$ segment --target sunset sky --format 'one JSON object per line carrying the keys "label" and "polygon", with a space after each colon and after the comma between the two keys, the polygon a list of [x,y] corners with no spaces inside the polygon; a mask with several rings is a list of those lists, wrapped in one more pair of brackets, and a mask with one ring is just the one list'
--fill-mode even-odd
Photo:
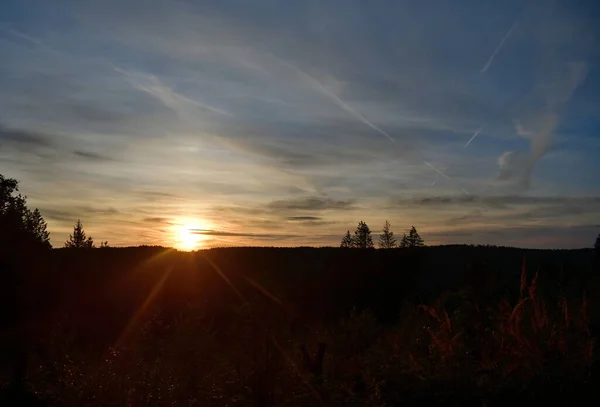
{"label": "sunset sky", "polygon": [[415,225],[427,244],[473,243],[556,248],[590,247],[600,229],[600,9],[590,1],[274,1],[225,0],[55,1],[4,0],[0,6],[0,174],[18,179],[31,207],[39,207],[48,223],[53,245],[61,248],[78,217],[97,242],[107,239],[112,246],[150,244],[181,246],[181,229],[197,229],[195,248],[238,245],[292,246],[301,245],[338,245],[343,234],[364,219],[375,233],[389,219],[396,235]]}

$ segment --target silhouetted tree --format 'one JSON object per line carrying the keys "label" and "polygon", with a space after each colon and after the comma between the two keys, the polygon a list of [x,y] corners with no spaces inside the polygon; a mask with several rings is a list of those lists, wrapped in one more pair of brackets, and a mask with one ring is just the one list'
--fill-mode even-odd
{"label": "silhouetted tree", "polygon": [[101,242],[101,243],[99,247],[102,248],[108,248],[110,247],[108,243],[108,241],[105,241]]}
{"label": "silhouetted tree", "polygon": [[385,249],[394,248],[396,247],[396,240],[393,233],[390,228],[391,228],[391,224],[386,220],[383,227],[383,233],[380,235],[378,244],[379,248]]}
{"label": "silhouetted tree", "polygon": [[92,237],[86,237],[81,221],[77,219],[77,223],[74,227],[74,232],[65,243],[65,248],[93,248],[94,246]]}
{"label": "silhouetted tree", "polygon": [[47,224],[41,215],[40,211],[36,208],[33,212],[29,212],[26,217],[26,221],[25,225],[27,230],[33,237],[35,241],[49,248],[51,247],[50,240],[50,234],[47,230]]}
{"label": "silhouetted tree", "polygon": [[423,240],[418,233],[415,227],[413,226],[412,226],[409,232],[409,234],[407,238],[407,247],[422,247],[424,246],[424,242]]}
{"label": "silhouetted tree", "polygon": [[18,194],[18,181],[0,176],[0,244],[3,248],[8,249],[8,247],[25,247],[29,248],[33,245],[45,248],[51,248],[47,226],[40,212],[37,208],[32,212],[27,208],[25,196]]}
{"label": "silhouetted tree", "polygon": [[371,231],[366,223],[362,221],[360,221],[354,233],[353,242],[353,247],[365,249],[366,248],[374,248],[374,246],[371,235]]}
{"label": "silhouetted tree", "polygon": [[402,237],[399,246],[400,248],[404,248],[409,247],[409,242],[408,237],[405,232]]}
{"label": "silhouetted tree", "polygon": [[[26,197],[18,193],[18,181],[0,175],[0,270],[2,277],[2,284],[0,284],[0,324],[3,328],[3,334],[0,339],[3,363],[7,363],[3,368],[11,365],[12,371],[8,388],[15,394],[20,394],[24,389],[24,381],[27,374],[29,347],[30,342],[27,332],[23,327],[28,326],[29,310],[31,305],[28,298],[28,284],[31,280],[35,263],[41,250],[50,248],[49,235],[46,224],[37,208],[33,212],[26,206]],[[10,354],[8,359],[3,358]]]}
{"label": "silhouetted tree", "polygon": [[349,231],[349,229],[346,234],[341,241],[340,247],[345,248],[352,248],[353,246],[353,239]]}
{"label": "silhouetted tree", "polygon": [[596,239],[594,246],[595,257],[594,264],[594,268],[597,272],[595,273],[600,272],[600,234],[599,234]]}

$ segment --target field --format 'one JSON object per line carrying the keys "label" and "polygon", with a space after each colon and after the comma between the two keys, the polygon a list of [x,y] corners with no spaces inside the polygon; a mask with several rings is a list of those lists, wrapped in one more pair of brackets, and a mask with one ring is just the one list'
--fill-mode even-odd
{"label": "field", "polygon": [[174,405],[223,406],[313,406],[326,405],[375,406],[409,405],[496,406],[515,402],[541,404],[545,402],[597,405],[597,351],[594,338],[600,317],[598,263],[593,250],[548,251],[490,247],[442,246],[413,249],[368,250],[322,248],[251,248],[217,249],[187,253],[155,247],[53,250],[39,256],[23,256],[17,263],[20,273],[3,294],[4,333],[1,371],[5,403],[68,406],[90,405],[111,406]]}

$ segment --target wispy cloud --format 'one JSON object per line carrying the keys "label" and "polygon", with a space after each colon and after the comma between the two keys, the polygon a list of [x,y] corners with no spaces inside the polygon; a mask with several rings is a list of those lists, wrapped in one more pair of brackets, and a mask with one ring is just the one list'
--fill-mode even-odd
{"label": "wispy cloud", "polygon": [[23,39],[32,44],[38,47],[43,49],[50,50],[51,48],[46,44],[38,39],[31,36],[18,30],[12,29],[13,28],[4,27],[0,26],[0,31],[4,31],[18,38]]}
{"label": "wispy cloud", "polygon": [[0,150],[4,144],[5,145],[10,144],[29,148],[42,147],[50,147],[54,146],[54,141],[53,143],[54,136],[32,131],[9,128],[5,127],[0,123]]}
{"label": "wispy cloud", "polygon": [[320,197],[307,197],[303,198],[298,198],[274,201],[269,204],[268,207],[275,210],[303,210],[310,211],[333,210],[347,210],[356,208],[355,202],[352,200],[335,200],[330,198]]}
{"label": "wispy cloud", "polygon": [[73,154],[81,158],[94,161],[107,161],[111,159],[109,157],[95,152],[80,150],[75,150],[74,149]]}
{"label": "wispy cloud", "polygon": [[287,217],[286,220],[293,221],[318,221],[324,218],[320,217],[312,216],[289,216],[291,217]]}
{"label": "wispy cloud", "polygon": [[532,173],[538,161],[545,155],[552,143],[553,134],[559,123],[560,113],[569,102],[574,92],[584,81],[588,73],[587,63],[580,62],[561,62],[560,74],[554,74],[545,79],[541,92],[546,104],[540,108],[541,112],[531,120],[535,127],[531,130],[524,128],[520,120],[514,120],[517,134],[530,140],[530,151],[527,157],[521,152],[513,151],[504,152],[497,160],[501,170],[497,179],[515,182],[519,187],[529,188]]}
{"label": "wispy cloud", "polygon": [[194,100],[175,91],[170,87],[163,83],[155,76],[136,72],[132,72],[116,67],[115,71],[125,75],[134,87],[153,96],[178,113],[188,114],[204,110],[224,116],[232,116],[232,114],[222,109],[214,107],[204,103]]}
{"label": "wispy cloud", "polygon": [[292,234],[270,234],[252,233],[232,232],[212,230],[191,229],[190,232],[195,234],[208,236],[227,237],[242,237],[259,238],[263,238],[271,240],[282,239],[286,239],[300,237],[300,235]]}
{"label": "wispy cloud", "polygon": [[[418,2],[411,8],[393,1],[364,13],[360,6],[338,2],[293,6],[277,1],[267,8],[218,2],[209,5],[151,0],[143,9],[117,1],[73,2],[57,10],[44,2],[34,9],[25,9],[15,0],[7,0],[23,11],[19,20],[1,23],[0,122],[0,167],[4,175],[18,178],[32,205],[47,209],[52,238],[59,244],[67,238],[78,215],[92,234],[118,244],[172,243],[170,223],[195,218],[216,233],[201,240],[207,244],[273,244],[268,235],[292,235],[281,244],[338,244],[340,231],[353,227],[360,218],[378,226],[387,218],[395,225],[413,224],[437,242],[458,242],[460,230],[473,230],[483,240],[492,238],[481,230],[505,230],[515,219],[539,230],[540,238],[553,226],[568,233],[567,225],[590,223],[595,214],[586,202],[530,202],[486,197],[522,195],[595,196],[599,180],[589,175],[600,171],[595,140],[598,82],[594,10],[560,1],[523,8],[514,24],[515,9],[502,3],[486,5],[441,3],[434,9]],[[461,195],[446,202],[412,202],[433,192],[441,197]],[[393,196],[403,197],[405,201],[389,204]],[[464,26],[465,16],[475,25]],[[243,232],[251,236],[223,235]],[[537,232],[528,229],[528,240]]]}

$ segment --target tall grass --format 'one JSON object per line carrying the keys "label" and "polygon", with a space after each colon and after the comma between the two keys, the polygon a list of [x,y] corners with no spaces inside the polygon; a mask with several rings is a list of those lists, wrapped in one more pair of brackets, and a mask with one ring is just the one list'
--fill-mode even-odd
{"label": "tall grass", "polygon": [[594,357],[594,341],[589,330],[588,303],[584,294],[581,298],[547,298],[540,290],[540,273],[529,279],[523,265],[519,295],[512,301],[505,298],[485,306],[472,300],[486,294],[464,291],[445,294],[432,304],[415,306],[406,304],[399,320],[394,326],[382,326],[368,310],[355,311],[337,324],[310,326],[300,331],[292,329],[289,316],[267,300],[253,299],[232,308],[225,321],[218,323],[201,302],[181,310],[176,318],[167,320],[158,308],[140,319],[127,339],[96,357],[78,349],[78,345],[70,340],[74,327],[57,329],[54,336],[48,335],[40,345],[45,352],[32,354],[29,383],[36,392],[58,405],[193,405],[208,406],[243,405],[268,406],[291,405],[415,405],[447,402],[457,397],[467,398],[490,405],[507,390],[546,392],[571,383],[584,384],[589,380]]}

